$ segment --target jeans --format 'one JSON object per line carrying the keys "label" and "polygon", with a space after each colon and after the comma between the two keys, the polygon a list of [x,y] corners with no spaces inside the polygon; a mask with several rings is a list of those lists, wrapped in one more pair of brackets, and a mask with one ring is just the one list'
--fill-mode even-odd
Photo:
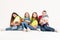
{"label": "jeans", "polygon": [[27,24],[29,23],[23,22],[22,23],[23,30],[24,28],[27,29],[29,25]]}
{"label": "jeans", "polygon": [[18,29],[19,30],[21,31],[24,30],[23,26],[19,26]]}
{"label": "jeans", "polygon": [[37,26],[35,29],[34,27],[29,25],[28,27],[32,30],[36,30],[40,28],[40,26]]}
{"label": "jeans", "polygon": [[48,26],[44,25],[45,26],[40,26],[40,30],[43,31],[50,31],[54,32],[56,30]]}
{"label": "jeans", "polygon": [[21,26],[14,26],[12,27],[6,28],[6,31],[11,30],[11,31],[14,30],[23,30],[23,27]]}
{"label": "jeans", "polygon": [[29,25],[25,22],[22,22],[22,26],[26,28],[26,29],[29,28],[31,30],[38,30],[36,29],[40,27],[38,25],[37,28],[35,28]]}

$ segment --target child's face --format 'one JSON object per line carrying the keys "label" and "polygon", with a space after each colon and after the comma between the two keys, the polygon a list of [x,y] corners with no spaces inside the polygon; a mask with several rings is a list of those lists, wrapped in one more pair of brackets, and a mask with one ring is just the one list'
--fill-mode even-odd
{"label": "child's face", "polygon": [[35,14],[34,12],[33,17],[36,18],[37,16],[36,12]]}
{"label": "child's face", "polygon": [[45,16],[46,14],[46,12],[42,12],[42,15]]}
{"label": "child's face", "polygon": [[29,13],[27,13],[25,15],[27,19],[29,17]]}
{"label": "child's face", "polygon": [[18,15],[14,14],[13,13],[13,17],[16,17]]}

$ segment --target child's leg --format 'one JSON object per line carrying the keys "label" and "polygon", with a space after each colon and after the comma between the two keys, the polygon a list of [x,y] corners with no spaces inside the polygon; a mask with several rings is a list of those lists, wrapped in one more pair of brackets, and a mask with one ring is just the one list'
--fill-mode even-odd
{"label": "child's leg", "polygon": [[20,25],[18,30],[22,31],[23,29],[24,31],[24,27]]}
{"label": "child's leg", "polygon": [[50,31],[54,32],[56,30],[50,27],[45,26],[43,27],[47,30],[45,31]]}
{"label": "child's leg", "polygon": [[37,30],[37,27],[36,29],[29,25],[28,28],[29,26],[30,30]]}
{"label": "child's leg", "polygon": [[22,22],[22,26],[26,28],[27,30],[28,24],[26,22]]}
{"label": "child's leg", "polygon": [[10,27],[5,29],[7,30],[5,31],[12,30],[12,27]]}
{"label": "child's leg", "polygon": [[46,31],[46,30],[43,26],[39,26],[40,30],[42,31]]}
{"label": "child's leg", "polygon": [[14,26],[13,25],[12,30],[18,30],[18,27],[17,29],[18,26]]}
{"label": "child's leg", "polygon": [[29,25],[25,22],[22,22],[22,26],[26,27],[26,29],[29,28],[32,30],[36,30],[36,29]]}

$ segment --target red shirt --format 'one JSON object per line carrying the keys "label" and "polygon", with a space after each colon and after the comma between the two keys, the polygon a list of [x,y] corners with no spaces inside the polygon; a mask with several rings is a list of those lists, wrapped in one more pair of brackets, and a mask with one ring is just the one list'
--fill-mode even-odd
{"label": "red shirt", "polygon": [[[42,17],[42,15],[38,17],[38,21],[40,21]],[[46,25],[49,25],[47,22]]]}
{"label": "red shirt", "polygon": [[42,17],[42,15],[38,17],[39,22],[40,21]]}

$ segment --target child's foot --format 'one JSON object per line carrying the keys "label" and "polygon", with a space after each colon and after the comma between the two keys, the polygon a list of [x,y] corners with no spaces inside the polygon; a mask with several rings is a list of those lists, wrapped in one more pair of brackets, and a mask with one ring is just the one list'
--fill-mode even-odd
{"label": "child's foot", "polygon": [[22,30],[25,32],[28,32],[28,30],[26,29]]}
{"label": "child's foot", "polygon": [[37,29],[37,31],[42,31],[39,29]]}
{"label": "child's foot", "polygon": [[23,31],[27,32],[31,30],[30,29],[28,28]]}

